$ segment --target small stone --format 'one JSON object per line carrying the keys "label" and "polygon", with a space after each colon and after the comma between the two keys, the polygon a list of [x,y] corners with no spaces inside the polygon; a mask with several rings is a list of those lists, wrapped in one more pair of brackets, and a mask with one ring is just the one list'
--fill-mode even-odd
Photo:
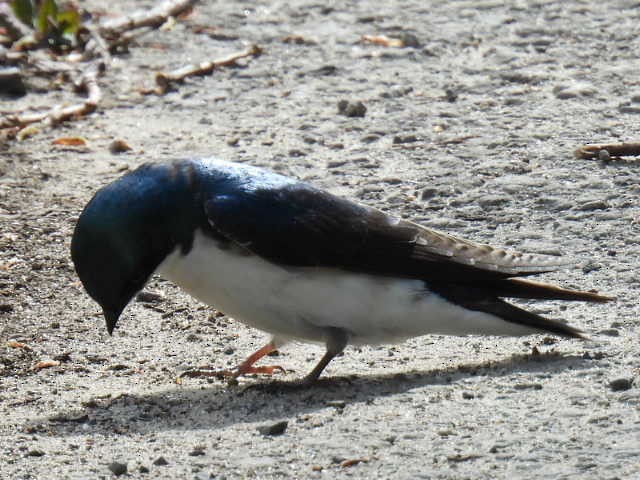
{"label": "small stone", "polygon": [[329,406],[337,408],[341,408],[341,409],[346,407],[346,401],[342,400],[330,400],[326,402],[326,405]]}
{"label": "small stone", "polygon": [[304,151],[299,149],[290,149],[288,153],[290,157],[302,157],[307,155],[308,154]]}
{"label": "small stone", "polygon": [[609,384],[609,388],[613,391],[625,391],[631,388],[633,384],[633,380],[628,378],[617,378],[619,379],[612,380]]}
{"label": "small stone", "polygon": [[26,95],[27,91],[19,69],[15,67],[0,68],[0,92],[8,95],[12,97],[20,97]]}
{"label": "small stone", "polygon": [[593,201],[589,201],[580,205],[575,208],[581,211],[586,211],[601,210],[609,208],[611,206],[604,200],[595,200]]}
{"label": "small stone", "polygon": [[474,399],[475,397],[474,393],[466,391],[462,392],[462,398],[467,400]]}
{"label": "small stone", "polygon": [[136,295],[136,301],[143,303],[161,303],[165,301],[165,297],[162,295],[157,293],[146,291],[142,291]]}
{"label": "small stone", "polygon": [[597,271],[601,269],[602,267],[599,263],[591,261],[588,261],[582,268],[583,273],[587,274],[593,271]]}
{"label": "small stone", "polygon": [[621,113],[638,114],[640,113],[640,108],[637,104],[633,104],[630,102],[623,102],[623,103],[619,105],[618,109]]}
{"label": "small stone", "polygon": [[607,149],[603,149],[598,151],[598,159],[601,161],[605,162],[611,160],[611,156]]}
{"label": "small stone", "polygon": [[329,161],[327,164],[327,168],[337,168],[346,165],[348,162],[345,160],[337,160],[333,161]]}
{"label": "small stone", "polygon": [[210,480],[215,478],[216,477],[212,474],[207,472],[199,472],[195,474],[194,479],[195,480]]}
{"label": "small stone", "polygon": [[139,465],[138,472],[144,474],[145,474],[150,472],[149,468],[143,465],[141,465],[140,467]]}
{"label": "small stone", "polygon": [[512,387],[516,390],[540,390],[544,387],[541,384],[537,383],[519,383],[521,384],[516,384]]}
{"label": "small stone", "polygon": [[2,303],[4,304],[0,304],[0,313],[10,313],[14,311],[14,309],[13,305],[6,303]]}
{"label": "small stone", "polygon": [[380,139],[381,137],[380,135],[376,134],[369,134],[363,137],[362,137],[361,141],[364,143],[371,143],[376,141]]}
{"label": "small stone", "polygon": [[41,457],[45,455],[45,452],[41,450],[37,449],[31,449],[33,450],[29,450],[27,454],[28,457]]}
{"label": "small stone", "polygon": [[116,139],[110,143],[109,148],[110,153],[114,154],[118,154],[126,152],[132,150],[132,149],[124,140]]}
{"label": "small stone", "polygon": [[436,188],[430,187],[426,187],[428,188],[424,188],[420,194],[420,199],[424,201],[430,199],[438,195],[438,191]]}
{"label": "small stone", "polygon": [[153,462],[154,465],[159,466],[165,466],[169,464],[169,463],[162,455],[155,460]]}
{"label": "small stone", "polygon": [[394,136],[393,140],[393,144],[403,144],[417,142],[419,138],[415,135],[397,135],[399,136]]}
{"label": "small stone", "polygon": [[367,109],[365,105],[360,101],[355,102],[351,102],[346,100],[342,100],[338,102],[338,113],[344,115],[348,117],[364,117],[366,113]]}
{"label": "small stone", "polygon": [[53,359],[54,360],[63,363],[69,362],[71,359],[70,352],[65,352],[54,356]]}
{"label": "small stone", "polygon": [[612,328],[608,328],[610,329],[604,329],[597,332],[599,334],[613,337],[617,337],[620,335],[619,330]]}
{"label": "small stone", "polygon": [[205,447],[201,446],[197,446],[187,455],[192,456],[204,456],[205,454]]}
{"label": "small stone", "polygon": [[227,145],[235,147],[236,146],[239,144],[240,138],[238,137],[234,137],[227,139],[226,144],[227,142]]}
{"label": "small stone", "polygon": [[263,435],[268,436],[274,436],[283,434],[286,430],[288,426],[288,421],[281,421],[270,425],[261,426],[257,428],[258,432]]}
{"label": "small stone", "polygon": [[581,96],[592,96],[596,93],[596,89],[591,85],[587,83],[583,82],[573,82],[571,83],[558,85],[552,89],[555,96],[559,99],[568,99],[575,98]]}
{"label": "small stone", "polygon": [[223,353],[227,355],[231,355],[234,354],[235,350],[233,347],[230,346],[224,349]]}
{"label": "small stone", "polygon": [[127,464],[122,462],[114,461],[108,465],[109,470],[115,475],[118,476],[122,475],[127,473]]}
{"label": "small stone", "polygon": [[478,201],[479,205],[484,208],[499,206],[505,204],[509,202],[509,198],[505,196],[497,195],[483,195]]}
{"label": "small stone", "polygon": [[404,47],[415,48],[419,48],[421,45],[419,40],[416,35],[409,33],[403,32],[400,36],[400,40],[401,40]]}

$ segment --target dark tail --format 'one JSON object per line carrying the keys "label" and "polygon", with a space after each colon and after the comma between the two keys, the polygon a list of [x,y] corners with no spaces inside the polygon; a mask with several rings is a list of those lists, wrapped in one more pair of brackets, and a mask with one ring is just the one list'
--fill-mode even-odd
{"label": "dark tail", "polygon": [[508,322],[522,325],[541,332],[547,332],[566,337],[572,338],[587,339],[581,331],[561,321],[549,319],[525,310],[499,299],[495,298],[493,299],[487,299],[476,302],[475,305],[467,305],[466,307],[476,311],[480,311],[494,315]]}
{"label": "dark tail", "polygon": [[529,280],[512,278],[495,282],[490,285],[491,295],[497,297],[550,300],[582,301],[591,302],[603,303],[614,300],[616,298],[600,295],[596,293],[572,290]]}
{"label": "dark tail", "polygon": [[513,278],[489,282],[481,286],[475,285],[453,284],[429,284],[430,288],[446,299],[465,308],[490,314],[509,322],[530,328],[534,331],[551,333],[565,337],[585,339],[581,331],[560,321],[545,318],[504,301],[500,297],[528,299],[582,301],[605,303],[615,299],[590,292],[576,291],[528,280]]}

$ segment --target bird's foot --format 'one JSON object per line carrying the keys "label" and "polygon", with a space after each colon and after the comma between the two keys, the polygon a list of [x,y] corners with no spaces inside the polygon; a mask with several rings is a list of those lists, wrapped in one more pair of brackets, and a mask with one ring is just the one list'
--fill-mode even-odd
{"label": "bird's foot", "polygon": [[285,373],[287,372],[283,367],[276,365],[270,366],[259,366],[255,367],[253,366],[242,368],[241,367],[235,370],[233,378],[237,378],[238,376],[250,374],[259,374],[271,376],[276,372]]}
{"label": "bird's foot", "polygon": [[240,376],[252,374],[258,374],[271,376],[276,372],[286,373],[286,371],[283,367],[275,365],[271,366],[250,366],[242,365],[237,368],[232,370],[218,370],[207,367],[202,367],[195,369],[185,371],[177,379],[179,384],[182,378],[207,377],[214,377],[221,380],[226,379],[232,380],[236,379]]}
{"label": "bird's foot", "polygon": [[182,378],[207,377],[214,377],[219,379],[230,378],[235,378],[234,374],[235,372],[231,370],[216,370],[211,368],[205,367],[201,367],[196,369],[188,370],[179,375],[177,380],[179,384]]}

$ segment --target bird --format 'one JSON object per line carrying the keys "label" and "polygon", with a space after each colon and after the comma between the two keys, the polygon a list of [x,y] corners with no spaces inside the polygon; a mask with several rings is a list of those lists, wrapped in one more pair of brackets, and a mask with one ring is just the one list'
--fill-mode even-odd
{"label": "bird", "polygon": [[160,275],[202,302],[247,325],[271,334],[271,340],[232,370],[196,369],[185,372],[184,376],[224,376],[232,379],[249,374],[271,375],[284,370],[281,366],[256,366],[256,361],[292,341],[325,344],[325,354],[299,384],[314,384],[328,364],[348,346],[389,344],[428,334],[520,336],[543,333],[578,339],[586,338],[580,330],[560,320],[546,318],[510,303],[505,299],[561,300],[603,303],[614,299],[594,292],[574,290],[530,280],[530,276],[566,268],[570,263],[561,257],[517,252],[459,238],[335,195],[311,184],[251,165],[212,158],[194,158],[144,164],[98,190],[80,214],[71,240],[71,257],[84,289],[102,308],[108,332],[112,334],[124,309],[155,273]]}

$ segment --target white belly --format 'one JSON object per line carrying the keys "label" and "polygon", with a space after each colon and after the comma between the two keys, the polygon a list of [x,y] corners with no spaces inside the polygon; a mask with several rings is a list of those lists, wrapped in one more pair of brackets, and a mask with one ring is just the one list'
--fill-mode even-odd
{"label": "white belly", "polygon": [[488,314],[467,310],[426,291],[422,281],[353,273],[336,269],[320,268],[281,267],[255,256],[245,256],[234,251],[219,248],[217,242],[197,231],[192,250],[186,255],[182,255],[177,248],[158,268],[158,273],[174,282],[197,299],[244,323],[282,338],[321,342],[325,340],[325,327],[337,327],[349,332],[351,344],[368,344],[391,343],[430,333],[457,335],[479,334],[494,335],[519,335],[531,333],[531,330]]}

